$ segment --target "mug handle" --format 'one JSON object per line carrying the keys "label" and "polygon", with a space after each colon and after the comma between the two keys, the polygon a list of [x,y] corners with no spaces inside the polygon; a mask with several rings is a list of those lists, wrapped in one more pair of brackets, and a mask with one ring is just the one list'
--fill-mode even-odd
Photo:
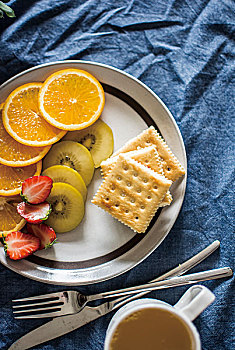
{"label": "mug handle", "polygon": [[179,310],[188,318],[192,321],[197,317],[215,300],[215,296],[209,289],[204,286],[200,285],[196,285],[191,287],[183,294],[183,295],[180,299],[174,306],[177,310]]}

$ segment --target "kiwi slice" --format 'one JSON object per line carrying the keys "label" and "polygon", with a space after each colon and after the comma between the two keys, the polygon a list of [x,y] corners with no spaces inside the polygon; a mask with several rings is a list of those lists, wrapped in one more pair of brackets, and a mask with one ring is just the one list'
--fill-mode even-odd
{"label": "kiwi slice", "polygon": [[85,201],[87,193],[87,189],[84,181],[79,173],[75,170],[69,167],[61,165],[56,165],[51,167],[50,167],[43,171],[42,175],[50,177],[53,181],[55,183],[59,182],[64,183],[70,184],[80,192],[82,196],[84,201]]}
{"label": "kiwi slice", "polygon": [[46,169],[52,166],[57,165],[62,165],[67,166],[77,171],[82,177],[87,187],[87,185],[91,182],[94,172],[94,163],[91,155],[87,148],[80,144],[76,142],[72,141],[62,141],[52,146],[50,150],[44,159],[43,164],[43,169]]}
{"label": "kiwi slice", "polygon": [[49,196],[47,200],[51,205],[52,210],[46,223],[53,228],[55,232],[62,233],[70,231],[77,227],[83,218],[84,214],[84,202],[81,194],[72,186],[67,183],[53,183],[53,187]]}
{"label": "kiwi slice", "polygon": [[80,143],[86,147],[90,152],[94,161],[95,168],[98,168],[103,160],[107,159],[111,155],[113,151],[114,143],[113,137],[113,133],[110,127],[104,122],[99,119],[93,124],[85,129],[76,131],[68,132],[64,138],[64,140],[71,140],[76,141]]}

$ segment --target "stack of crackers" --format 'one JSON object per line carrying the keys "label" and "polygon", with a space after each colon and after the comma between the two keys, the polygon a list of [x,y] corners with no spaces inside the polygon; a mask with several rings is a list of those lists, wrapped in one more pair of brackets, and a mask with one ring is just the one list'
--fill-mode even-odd
{"label": "stack of crackers", "polygon": [[155,129],[151,126],[136,137],[132,139],[116,152],[109,158],[101,163],[101,168],[104,179],[93,199],[92,202],[135,231],[139,233],[145,232],[149,224],[159,207],[170,205],[172,198],[169,189],[173,181],[185,174],[185,170],[171,151],[164,140]]}

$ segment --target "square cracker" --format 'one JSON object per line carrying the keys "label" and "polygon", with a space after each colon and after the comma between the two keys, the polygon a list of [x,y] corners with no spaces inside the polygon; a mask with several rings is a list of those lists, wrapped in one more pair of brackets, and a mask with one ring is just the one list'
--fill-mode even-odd
{"label": "square cracker", "polygon": [[[128,152],[125,153],[126,155],[148,167],[154,171],[164,176],[162,163],[155,146],[153,145],[148,147],[147,147]],[[116,157],[111,157],[101,163],[102,176],[103,174],[104,178],[111,169],[112,169],[113,165],[117,162],[118,156],[114,156]]]}
{"label": "square cracker", "polygon": [[[127,155],[133,159],[148,167],[152,170],[161,175],[164,176],[162,163],[154,145],[147,147],[133,151],[132,151],[125,153]],[[118,156],[114,157],[111,157],[101,163],[101,167],[102,175],[105,177],[112,168],[117,161],[118,160]],[[168,191],[165,197],[159,206],[163,207],[169,205],[172,201],[172,197],[169,191]]]}
{"label": "square cracker", "polygon": [[121,153],[124,153],[146,147],[151,145],[155,145],[163,166],[163,171],[166,178],[173,181],[177,180],[180,177],[185,174],[185,170],[178,160],[172,152],[166,143],[156,130],[151,126],[136,137],[127,142],[127,143],[112,155],[111,157],[115,157]]}
{"label": "square cracker", "polygon": [[159,206],[166,194],[172,182],[124,154],[121,154],[112,169],[104,179],[92,201],[92,202],[112,215],[112,216],[139,233],[145,232],[152,218],[156,212]]}

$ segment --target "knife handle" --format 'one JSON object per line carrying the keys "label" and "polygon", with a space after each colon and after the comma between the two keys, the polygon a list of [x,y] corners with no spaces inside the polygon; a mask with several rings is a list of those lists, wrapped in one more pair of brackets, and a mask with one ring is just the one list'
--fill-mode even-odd
{"label": "knife handle", "polygon": [[[213,242],[201,251],[176,267],[162,275],[150,281],[149,283],[160,281],[170,277],[180,276],[199,264],[209,256],[217,249],[218,249],[220,245],[220,240],[216,240]],[[129,296],[124,296],[109,302],[109,308],[115,309],[120,307],[126,303],[139,298],[147,294],[149,292],[143,292]]]}

